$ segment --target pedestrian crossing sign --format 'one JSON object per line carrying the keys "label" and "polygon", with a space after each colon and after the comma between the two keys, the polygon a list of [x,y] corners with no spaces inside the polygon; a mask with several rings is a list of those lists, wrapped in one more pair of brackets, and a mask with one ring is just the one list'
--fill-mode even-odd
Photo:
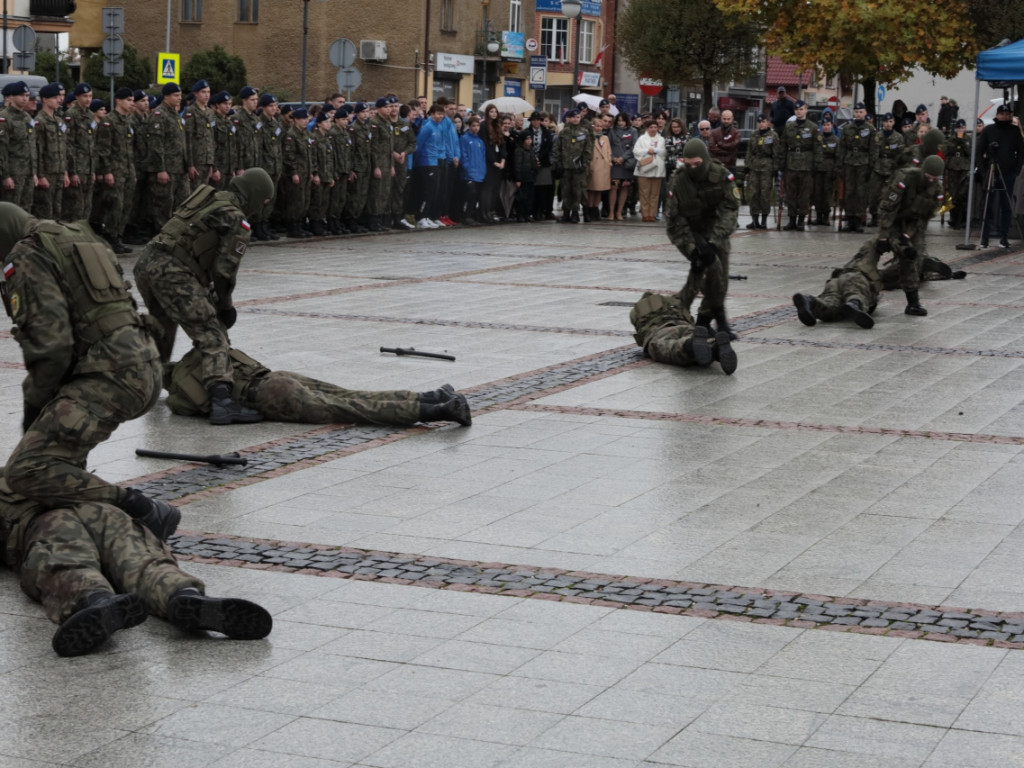
{"label": "pedestrian crossing sign", "polygon": [[180,65],[180,55],[175,53],[163,52],[158,53],[157,80],[157,84],[177,83],[179,79]]}

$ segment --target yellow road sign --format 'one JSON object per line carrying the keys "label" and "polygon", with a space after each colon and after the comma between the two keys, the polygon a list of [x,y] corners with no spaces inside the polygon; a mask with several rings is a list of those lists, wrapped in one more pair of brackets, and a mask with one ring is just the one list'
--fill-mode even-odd
{"label": "yellow road sign", "polygon": [[175,83],[179,82],[180,70],[180,55],[175,53],[165,52],[158,53],[157,72],[157,80],[158,84]]}

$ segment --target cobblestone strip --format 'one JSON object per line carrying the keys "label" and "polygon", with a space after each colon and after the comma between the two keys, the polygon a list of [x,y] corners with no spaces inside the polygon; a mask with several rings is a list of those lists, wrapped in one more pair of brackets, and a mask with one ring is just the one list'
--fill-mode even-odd
{"label": "cobblestone strip", "polygon": [[181,533],[168,541],[179,559],[193,562],[314,575],[567,602],[700,617],[796,627],[1024,649],[1024,614],[829,596],[753,588],[643,578],[498,563],[488,563],[331,546],[225,536]]}
{"label": "cobblestone strip", "polygon": [[511,406],[516,410],[636,419],[667,421],[737,427],[753,427],[769,429],[841,433],[846,434],[867,434],[883,436],[964,442],[1024,445],[1024,437],[985,434],[896,429],[879,427],[867,427],[776,421],[760,419],[657,412],[524,403]]}
{"label": "cobblestone strip", "polygon": [[[1010,358],[1024,358],[1024,351],[996,349],[973,349],[875,343],[864,343],[828,340],[817,340],[793,338],[766,338],[749,335],[742,336],[744,342],[768,345],[777,345],[841,349],[854,349],[868,351],[882,351],[911,352],[931,354]],[[792,318],[796,319],[796,312],[792,311]]]}

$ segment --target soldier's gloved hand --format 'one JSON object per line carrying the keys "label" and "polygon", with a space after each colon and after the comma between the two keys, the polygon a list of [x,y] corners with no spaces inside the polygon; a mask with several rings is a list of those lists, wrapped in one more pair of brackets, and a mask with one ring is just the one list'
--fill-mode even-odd
{"label": "soldier's gloved hand", "polygon": [[25,402],[24,404],[23,429],[23,433],[28,431],[28,430],[38,417],[40,414],[42,409]]}
{"label": "soldier's gloved hand", "polygon": [[876,253],[880,255],[884,254],[892,250],[892,246],[888,238],[880,238],[876,244]]}
{"label": "soldier's gloved hand", "polygon": [[918,254],[917,250],[913,245],[910,239],[905,235],[901,235],[899,242],[899,256],[904,259],[909,260],[916,259]]}
{"label": "soldier's gloved hand", "polygon": [[698,243],[691,253],[690,259],[694,266],[700,269],[706,268],[712,265],[715,261],[718,255],[718,248],[711,243],[705,242]]}
{"label": "soldier's gloved hand", "polygon": [[218,312],[218,317],[224,326],[228,329],[232,328],[237,319],[237,310],[232,306],[221,308]]}

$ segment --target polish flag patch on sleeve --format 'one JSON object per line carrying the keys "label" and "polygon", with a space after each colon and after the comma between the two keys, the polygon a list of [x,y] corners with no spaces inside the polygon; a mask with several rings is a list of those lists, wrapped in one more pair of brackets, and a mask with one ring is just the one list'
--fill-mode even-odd
{"label": "polish flag patch on sleeve", "polygon": [[15,268],[13,262],[6,264],[3,268],[3,274],[6,279],[10,279],[15,273]]}
{"label": "polish flag patch on sleeve", "polygon": [[898,188],[902,190],[906,188],[906,184],[901,181],[897,183]]}
{"label": "polish flag patch on sleeve", "polygon": [[251,227],[250,223],[246,220],[243,219],[241,222],[241,226],[244,230],[248,232],[251,231]]}
{"label": "polish flag patch on sleeve", "polygon": [[730,182],[735,180],[735,176],[731,173],[729,173],[728,177],[728,181],[730,181]]}

